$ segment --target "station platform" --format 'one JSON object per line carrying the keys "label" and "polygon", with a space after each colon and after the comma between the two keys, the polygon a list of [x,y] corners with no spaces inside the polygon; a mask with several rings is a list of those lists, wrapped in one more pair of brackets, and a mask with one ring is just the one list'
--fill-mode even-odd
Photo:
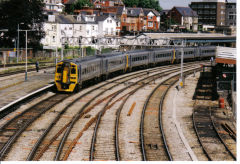
{"label": "station platform", "polygon": [[54,81],[54,74],[55,68],[48,68],[50,69],[45,69],[41,70],[38,72],[32,71],[34,72],[28,72],[28,78],[26,82],[25,79],[25,73],[21,73],[14,75],[4,77],[0,77],[0,108],[20,98],[29,94],[30,93],[43,87]]}

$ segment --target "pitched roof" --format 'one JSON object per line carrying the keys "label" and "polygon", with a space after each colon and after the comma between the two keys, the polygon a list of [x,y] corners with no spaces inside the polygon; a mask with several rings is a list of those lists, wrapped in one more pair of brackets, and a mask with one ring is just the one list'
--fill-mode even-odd
{"label": "pitched roof", "polygon": [[127,16],[130,16],[135,17],[139,16],[142,10],[142,8],[134,8],[126,7],[127,12]]}
{"label": "pitched roof", "polygon": [[146,16],[150,13],[148,12],[153,12],[154,15],[159,16],[160,16],[160,13],[154,9],[147,8],[143,8],[144,15]]}
{"label": "pitched roof", "polygon": [[177,11],[183,16],[188,16],[193,17],[191,16],[196,17],[198,16],[196,11],[194,11],[189,7],[173,7],[176,8]]}
{"label": "pitched roof", "polygon": [[62,24],[73,24],[75,22],[74,18],[70,15],[66,15],[58,14],[60,15],[55,15],[55,22]]}

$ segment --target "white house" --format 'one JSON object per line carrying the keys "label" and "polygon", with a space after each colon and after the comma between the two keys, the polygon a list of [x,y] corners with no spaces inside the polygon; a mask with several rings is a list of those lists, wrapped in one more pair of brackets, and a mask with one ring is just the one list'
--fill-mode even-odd
{"label": "white house", "polygon": [[62,0],[44,0],[45,6],[45,8],[43,8],[47,11],[63,12],[61,11],[63,11],[64,5],[62,4]]}
{"label": "white house", "polygon": [[[44,23],[43,27],[46,34],[45,38],[43,39],[42,39],[41,43],[45,46],[54,46],[60,47],[65,44],[67,44],[70,46],[78,46],[82,45],[86,46],[93,45],[92,42],[93,40],[103,36],[116,36],[117,26],[116,20],[111,16],[104,16],[88,15],[82,14],[84,15],[67,15],[59,14],[57,15],[50,15],[48,16],[48,20]],[[119,25],[120,27],[120,22]],[[95,47],[97,46],[96,44]]]}
{"label": "white house", "polygon": [[45,32],[45,38],[42,39],[41,42],[44,46],[50,46],[57,47],[61,47],[61,42],[59,38],[60,38],[60,26],[58,22],[56,22],[56,20],[55,15],[49,15],[47,21],[43,23],[43,28]]}
{"label": "white house", "polygon": [[99,16],[97,17],[99,32],[99,36],[114,36],[118,35],[119,31],[119,30],[116,28],[120,26],[120,23],[113,18],[112,16],[108,15],[101,15],[103,16]]}

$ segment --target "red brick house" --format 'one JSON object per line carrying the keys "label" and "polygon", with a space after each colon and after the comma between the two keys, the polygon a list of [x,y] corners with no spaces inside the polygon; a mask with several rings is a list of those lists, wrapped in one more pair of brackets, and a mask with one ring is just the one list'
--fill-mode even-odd
{"label": "red brick house", "polygon": [[144,25],[143,30],[146,31],[158,31],[160,27],[160,16],[159,12],[154,9],[143,8],[144,16]]}
{"label": "red brick house", "polygon": [[144,13],[142,8],[133,8],[128,7],[124,8],[122,13],[121,20],[121,31],[126,31],[137,32],[142,31],[144,24]]}
{"label": "red brick house", "polygon": [[168,17],[169,17],[177,23],[176,25],[181,29],[190,30],[195,32],[198,31],[198,14],[189,7],[173,7],[168,13]]}

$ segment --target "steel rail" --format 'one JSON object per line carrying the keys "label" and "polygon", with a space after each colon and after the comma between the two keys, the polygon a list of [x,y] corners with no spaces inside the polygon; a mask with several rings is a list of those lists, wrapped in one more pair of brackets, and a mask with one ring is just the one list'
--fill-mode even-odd
{"label": "steel rail", "polygon": [[[65,160],[66,160],[71,150],[75,144],[76,143],[74,143],[76,139],[74,139],[74,140],[71,144],[69,149],[67,150],[67,154],[65,154],[64,159]],[[147,71],[150,72],[152,71]],[[78,117],[78,119],[79,119],[79,118]],[[67,133],[67,132],[66,131],[66,133]],[[68,131],[68,133],[69,133],[69,132]],[[79,135],[78,136],[79,138]]]}
{"label": "steel rail", "polygon": [[217,135],[222,143],[226,149],[230,154],[233,158],[235,161],[236,159],[236,157],[228,147],[221,136],[217,130],[216,126],[212,118],[213,116],[212,117],[212,112],[211,111],[212,111],[210,107],[209,111],[210,110],[210,115],[211,121],[215,131],[217,134]]}
{"label": "steel rail", "polygon": [[[49,105],[51,106],[46,106],[46,108],[45,109],[37,110],[38,108],[36,107],[40,104],[42,105],[43,102],[50,103],[45,100],[42,101],[38,103],[32,107],[29,108],[9,121],[1,127],[1,131],[9,125],[16,119],[20,118],[20,117],[24,116],[24,114],[31,111],[31,110],[39,112],[40,113],[38,113],[30,119],[24,122],[19,129],[16,129],[16,131],[4,145],[1,149],[0,152],[0,159],[2,160],[6,152],[21,133],[35,120],[48,110],[50,109],[66,98],[69,95],[64,95],[64,96],[58,94],[53,96],[52,95],[52,99],[60,97],[60,99],[59,101],[53,102],[54,103]],[[61,97],[62,96],[62,99]]]}
{"label": "steel rail", "polygon": [[[57,152],[55,158],[55,160],[61,160],[59,159],[64,145],[68,136],[69,135],[71,130],[73,127],[73,126],[78,119],[79,121],[79,119],[82,115],[82,113],[84,110],[90,103],[86,104],[85,104],[77,114],[70,124],[65,132],[63,137],[62,138],[58,147]],[[159,70],[159,66],[158,68],[156,68],[149,70],[145,70],[141,72],[143,73],[150,72],[154,72],[155,70]],[[103,93],[101,93],[96,96],[94,97],[97,97],[101,95]],[[166,65],[167,69],[169,68]],[[92,100],[93,101],[95,98],[92,99]],[[162,68],[161,66],[160,69]],[[135,76],[134,78],[136,78]]]}
{"label": "steel rail", "polygon": [[[64,136],[61,140],[60,144],[59,144],[55,158],[55,160],[59,160],[59,157],[61,153],[62,149],[62,148],[69,133],[75,122],[79,119],[80,115],[83,111],[91,102],[103,93],[112,88],[111,86],[111,88],[107,89],[108,90],[103,91],[92,99],[91,100],[91,101],[84,105],[84,106],[80,111],[74,118],[72,122],[67,126],[67,130],[64,134]],[[29,154],[27,158],[28,161],[33,160],[35,153],[43,140],[54,125],[63,113],[62,111],[57,117],[44,132],[43,134],[38,140]],[[107,83],[100,86],[89,91],[83,95],[81,96],[70,104],[64,109],[64,111],[71,106],[80,99],[89,94],[97,89],[98,89],[106,85],[117,81],[121,79],[127,78],[130,76],[125,76],[121,78],[118,78],[115,80],[108,82]],[[145,71],[143,71],[129,75],[132,76],[136,76],[139,74],[146,74]],[[117,84],[113,86],[113,87],[119,85]],[[155,69],[159,69],[161,68],[157,68]],[[137,77],[133,77],[131,78],[135,78]]]}
{"label": "steel rail", "polygon": [[195,131],[196,134],[199,142],[200,143],[205,154],[210,161],[213,161],[211,157],[209,155],[207,151],[203,145],[203,144],[200,138],[199,134],[197,130],[195,119],[195,111],[194,110],[192,116],[193,122],[193,124]]}
{"label": "steel rail", "polygon": [[[114,96],[110,98],[101,111],[98,115],[98,116],[94,130],[94,134],[93,135],[91,144],[90,149],[90,155],[89,160],[92,161],[94,160],[94,156],[95,148],[96,138],[98,127],[99,126],[102,115],[103,115],[107,108],[109,103],[119,94],[128,88],[129,88],[134,85],[140,82],[152,77],[159,76],[160,72],[159,74],[150,76],[150,77],[142,79],[136,82],[135,82],[128,86],[118,91]],[[118,156],[117,154],[116,156]],[[161,75],[160,76],[161,78]]]}

